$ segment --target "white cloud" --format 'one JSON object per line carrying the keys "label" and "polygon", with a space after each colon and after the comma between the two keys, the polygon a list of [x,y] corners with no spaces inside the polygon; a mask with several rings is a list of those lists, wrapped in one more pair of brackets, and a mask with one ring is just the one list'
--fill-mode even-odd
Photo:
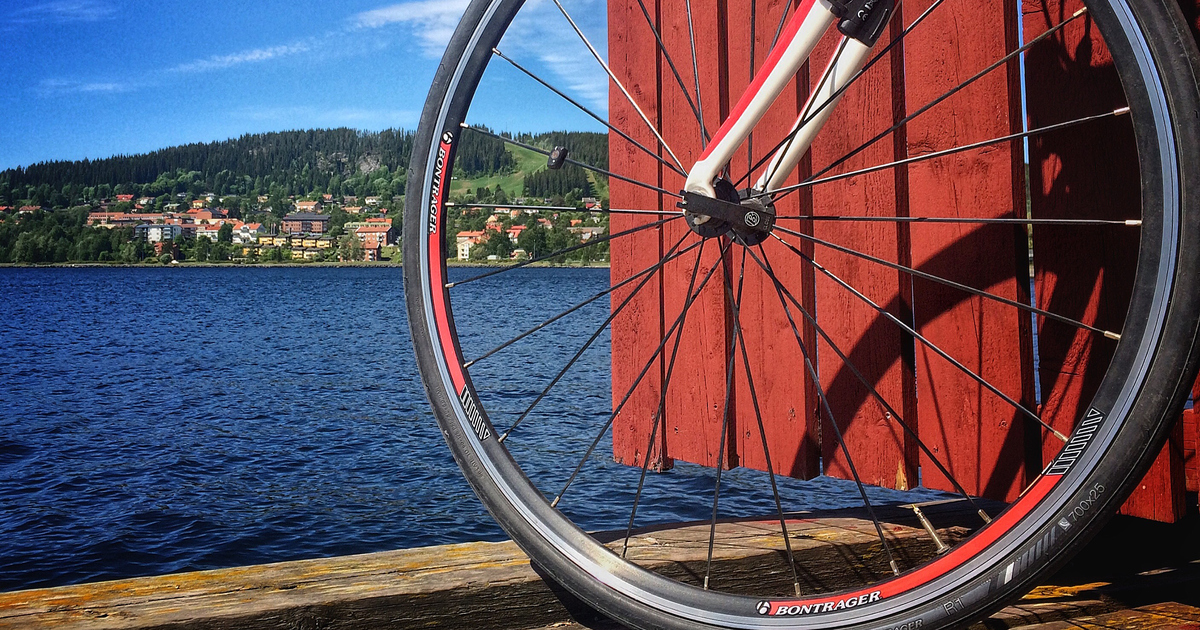
{"label": "white cloud", "polygon": [[[510,27],[501,44],[502,50],[552,84],[602,116],[607,112],[609,77],[561,13],[557,5],[549,1],[533,0],[527,3]],[[607,33],[604,3],[597,0],[562,0],[564,8],[604,59],[607,49]]]}
{"label": "white cloud", "polygon": [[403,24],[411,27],[423,50],[428,56],[437,57],[443,53],[460,19],[470,0],[416,0],[387,6],[357,14],[349,20],[352,27],[360,29],[376,29],[396,24]]}
{"label": "white cloud", "polygon": [[590,54],[584,56],[553,53],[545,53],[540,56],[541,61],[562,81],[556,86],[597,113],[603,115],[607,108],[609,93],[609,77]]}
{"label": "white cloud", "polygon": [[138,86],[132,83],[91,81],[93,82],[55,79],[47,79],[40,82],[35,91],[45,96],[65,94],[112,94],[134,91]]}
{"label": "white cloud", "polygon": [[299,41],[289,44],[265,48],[252,49],[230,54],[212,56],[208,58],[185,63],[174,67],[170,71],[184,73],[201,72],[224,69],[243,64],[262,62],[307,52],[313,49],[312,42]]}
{"label": "white cloud", "polygon": [[9,21],[17,24],[84,22],[95,22],[113,17],[116,13],[116,8],[107,3],[94,0],[60,0],[34,5],[11,13]]}

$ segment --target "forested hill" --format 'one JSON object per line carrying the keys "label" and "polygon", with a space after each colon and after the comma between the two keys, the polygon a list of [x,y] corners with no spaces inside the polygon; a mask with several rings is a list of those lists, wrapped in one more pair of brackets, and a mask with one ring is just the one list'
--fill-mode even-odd
{"label": "forested hill", "polygon": [[[56,206],[123,193],[150,196],[189,191],[189,187],[221,195],[240,194],[266,194],[299,195],[341,186],[349,179],[386,169],[390,173],[402,173],[412,148],[413,133],[402,130],[367,133],[344,128],[252,134],[225,141],[191,144],[161,149],[150,153],[97,160],[45,162],[0,173],[0,197],[9,192],[10,202],[26,198],[38,205]],[[388,177],[388,187],[393,187],[392,177]]]}
{"label": "forested hill", "polygon": [[[30,204],[48,207],[68,207],[123,194],[152,197],[178,193],[230,195],[267,195],[273,198],[314,194],[395,196],[405,193],[405,174],[415,134],[404,130],[366,132],[343,128],[251,134],[228,140],[171,147],[144,154],[95,160],[45,162],[0,172],[0,205]],[[513,168],[513,158],[502,141],[480,134],[464,134],[458,153],[456,175],[473,176],[505,172]],[[574,155],[602,167],[607,165],[607,136],[599,133],[559,132],[544,134],[519,134],[522,141],[548,148],[560,143],[571,147]]]}

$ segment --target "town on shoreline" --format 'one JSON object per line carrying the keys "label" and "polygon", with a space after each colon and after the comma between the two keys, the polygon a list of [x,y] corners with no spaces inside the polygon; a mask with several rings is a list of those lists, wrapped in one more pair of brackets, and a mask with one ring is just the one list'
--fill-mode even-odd
{"label": "town on shoreline", "polygon": [[[252,265],[310,264],[327,266],[372,264],[401,265],[399,239],[403,230],[403,197],[365,197],[361,203],[356,196],[315,195],[300,199],[275,200],[259,195],[248,214],[242,199],[208,193],[195,196],[180,194],[175,201],[121,194],[89,206],[55,209],[29,205],[18,207],[0,206],[0,226],[23,227],[4,266],[51,265],[61,266]],[[598,198],[583,198],[578,207],[528,204],[563,200],[515,200],[511,205],[476,204],[471,200],[448,202],[447,250],[450,265],[490,266],[537,259],[608,234],[607,217]],[[595,246],[537,263],[607,266],[608,245],[599,238]],[[74,227],[75,250],[64,255],[35,240],[40,232],[47,239]],[[244,214],[258,215],[254,221],[239,218]],[[280,218],[277,206],[287,207]]]}

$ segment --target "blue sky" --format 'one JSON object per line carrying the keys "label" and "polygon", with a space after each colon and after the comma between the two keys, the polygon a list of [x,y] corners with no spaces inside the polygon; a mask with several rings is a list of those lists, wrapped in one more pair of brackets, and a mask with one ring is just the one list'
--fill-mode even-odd
{"label": "blue sky", "polygon": [[[392,127],[414,128],[440,56],[467,2],[463,0],[417,0],[405,2],[288,0],[187,2],[130,0],[8,0],[0,8],[0,76],[6,77],[0,96],[0,169],[52,160],[95,158],[143,152],[189,142],[221,140],[244,133],[340,126],[376,130]],[[550,0],[530,0],[501,45],[501,50],[602,113],[607,96],[605,76]],[[497,59],[484,81],[471,121],[513,131],[596,128],[575,111]],[[605,48],[604,0],[564,0],[564,4],[603,55]]]}

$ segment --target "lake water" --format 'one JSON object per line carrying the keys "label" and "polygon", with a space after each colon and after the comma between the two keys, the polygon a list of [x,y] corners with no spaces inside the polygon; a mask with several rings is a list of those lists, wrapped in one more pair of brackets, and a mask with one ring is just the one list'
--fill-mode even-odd
{"label": "lake water", "polygon": [[[374,268],[0,269],[0,591],[504,537],[460,475],[430,415],[411,352],[400,269]],[[482,351],[505,330],[516,331],[608,287],[605,269],[525,269],[455,290],[455,311],[479,314],[475,324],[460,328],[468,356]],[[529,473],[545,490],[564,479],[563,464],[604,422],[610,403],[607,334],[602,334],[575,370],[538,409],[529,420],[528,438],[509,447],[530,458]],[[485,404],[498,420],[518,414],[602,322],[610,307],[604,298],[542,333],[473,368]],[[586,526],[610,528],[627,517],[639,471],[611,464],[611,442],[604,441],[562,507]],[[711,492],[713,471],[682,464],[666,475],[653,475],[639,510],[639,524],[708,518],[711,503],[694,498]],[[731,510],[775,510],[760,473],[734,470],[722,478],[722,505]],[[807,483],[785,481],[781,489],[790,510],[816,506],[812,493],[831,489],[819,506],[853,505],[859,500],[852,483],[823,479]],[[879,500],[916,500],[930,493],[879,493]],[[462,280],[478,271],[452,268],[451,280]],[[548,430],[560,439],[542,440]]]}

